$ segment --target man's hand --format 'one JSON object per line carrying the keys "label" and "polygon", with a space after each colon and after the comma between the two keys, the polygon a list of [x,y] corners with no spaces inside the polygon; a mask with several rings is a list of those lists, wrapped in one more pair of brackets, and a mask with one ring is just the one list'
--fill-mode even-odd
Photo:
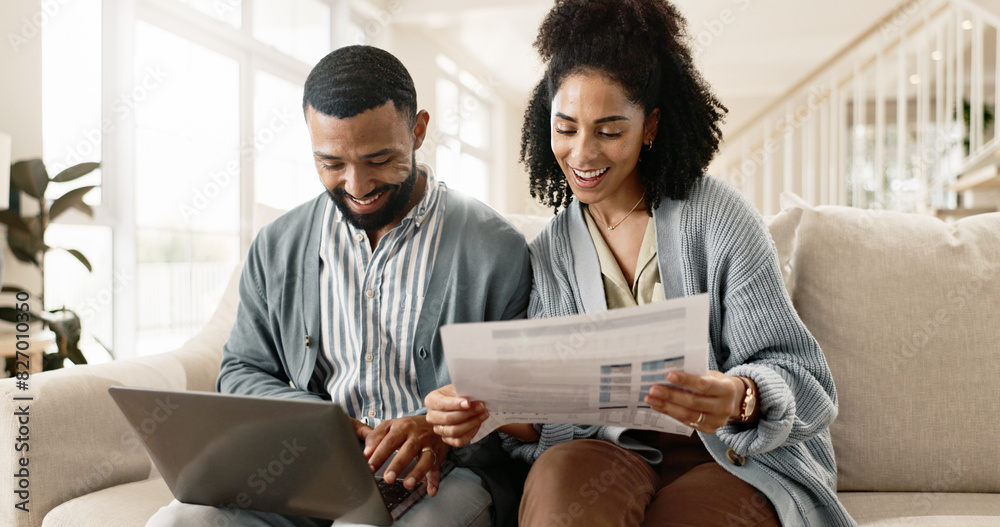
{"label": "man's hand", "polygon": [[[432,496],[436,495],[440,481],[440,465],[445,459],[450,449],[433,431],[423,415],[386,420],[373,429],[356,420],[354,424],[356,433],[365,441],[364,453],[373,472],[377,471],[388,459],[394,451],[399,451],[384,472],[383,477],[388,483],[392,483],[399,477],[404,478],[404,486],[408,489],[415,488],[421,477],[426,477],[428,484],[428,494]],[[414,466],[407,474],[400,474],[413,460],[417,460]]]}

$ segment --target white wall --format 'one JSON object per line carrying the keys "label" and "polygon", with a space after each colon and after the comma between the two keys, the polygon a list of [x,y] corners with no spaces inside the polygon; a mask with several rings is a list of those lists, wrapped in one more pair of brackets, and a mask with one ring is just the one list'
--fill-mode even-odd
{"label": "white wall", "polygon": [[507,138],[507,151],[505,161],[507,168],[507,175],[505,183],[507,190],[507,212],[521,214],[541,215],[547,217],[551,217],[553,213],[552,209],[546,208],[529,194],[529,178],[525,167],[518,160],[520,152],[521,131],[528,98],[527,94],[521,102],[508,108],[507,126],[505,131]]}
{"label": "white wall", "polygon": [[990,12],[996,15],[1000,16],[1000,0],[972,0],[972,3],[976,4]]}
{"label": "white wall", "polygon": [[[0,35],[4,36],[0,47],[0,71],[4,80],[0,84],[0,129],[12,136],[12,161],[42,157],[42,52],[41,33],[46,15],[41,10],[41,0],[7,0],[0,3]],[[5,262],[4,283],[25,287],[30,291],[40,291],[41,281],[36,269],[30,265],[21,263],[10,255],[6,242],[6,232],[2,237]],[[11,301],[8,295],[4,295],[4,301],[0,301],[0,305],[6,305]]]}

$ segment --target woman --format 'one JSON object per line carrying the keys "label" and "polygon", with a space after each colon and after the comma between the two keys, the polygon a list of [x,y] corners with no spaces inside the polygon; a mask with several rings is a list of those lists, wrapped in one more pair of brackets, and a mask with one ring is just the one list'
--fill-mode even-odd
{"label": "woman", "polygon": [[[530,171],[532,196],[561,211],[531,244],[534,278],[529,317],[549,317],[596,311],[703,293],[711,295],[709,375],[701,376],[672,371],[667,385],[653,386],[645,400],[652,408],[687,424],[698,432],[691,437],[597,426],[513,425],[501,429],[511,455],[532,462],[520,510],[521,525],[854,525],[835,495],[835,466],[828,428],[837,411],[833,379],[819,347],[795,313],[782,282],[775,252],[759,213],[733,187],[703,174],[722,137],[718,125],[726,112],[696,70],[685,42],[684,21],[676,8],[662,0],[560,0],[544,21],[535,44],[548,68],[530,101],[523,130],[521,158]],[[427,396],[428,419],[450,445],[463,445],[470,440],[487,414],[483,404],[460,398],[449,385]]]}

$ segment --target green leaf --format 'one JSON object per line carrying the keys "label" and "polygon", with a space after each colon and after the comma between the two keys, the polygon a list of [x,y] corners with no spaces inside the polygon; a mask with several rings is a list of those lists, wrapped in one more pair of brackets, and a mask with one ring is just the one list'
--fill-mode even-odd
{"label": "green leaf", "polygon": [[22,262],[31,263],[39,267],[41,266],[40,261],[38,257],[39,253],[45,250],[45,246],[38,237],[27,231],[15,230],[8,231],[8,245],[16,258]]}
{"label": "green leaf", "polygon": [[59,354],[69,359],[75,364],[87,364],[86,359],[79,348],[79,340],[81,336],[81,322],[78,316],[74,311],[66,309],[50,311],[48,321],[50,329],[56,334],[57,346],[59,350]]}
{"label": "green leaf", "polygon": [[89,217],[93,218],[94,214],[94,211],[92,207],[84,202],[81,201],[72,205],[72,207],[78,210]]}
{"label": "green leaf", "polygon": [[41,236],[37,235],[35,231],[37,228],[33,226],[32,222],[26,222],[30,225],[27,231],[18,229],[8,231],[8,243],[10,247],[18,247],[33,254],[37,254],[48,249]]}
{"label": "green leaf", "polygon": [[11,246],[11,251],[14,256],[19,260],[26,263],[30,263],[40,268],[41,266],[36,257],[30,253],[27,252],[17,247]]}
{"label": "green leaf", "polygon": [[[77,207],[78,204],[83,204],[83,199],[86,194],[96,187],[92,185],[78,188],[68,192],[54,201],[51,206],[49,212],[50,220],[53,220],[70,208],[77,208],[85,213],[88,211]],[[91,218],[94,211],[90,210]]]}
{"label": "green leaf", "polygon": [[44,165],[40,159],[32,159],[18,162],[11,166],[11,180],[15,187],[20,190],[37,199],[42,199],[48,184],[49,178]]}
{"label": "green leaf", "polygon": [[51,181],[61,183],[71,181],[90,173],[91,172],[100,167],[100,163],[92,162],[84,162],[68,168],[64,170],[54,177]]}
{"label": "green leaf", "polygon": [[86,267],[89,272],[92,272],[92,267],[90,263],[86,257],[79,251],[74,249],[63,249],[75,257]]}
{"label": "green leaf", "polygon": [[5,306],[0,308],[0,320],[13,323],[17,323],[17,315],[23,312],[12,308],[14,307]]}
{"label": "green leaf", "polygon": [[9,229],[20,230],[30,233],[31,230],[27,223],[18,215],[9,210],[0,211],[0,223],[7,225]]}
{"label": "green leaf", "polygon": [[52,315],[48,312],[43,311],[39,313],[30,313],[33,319],[41,320],[48,324],[52,323],[54,319]]}

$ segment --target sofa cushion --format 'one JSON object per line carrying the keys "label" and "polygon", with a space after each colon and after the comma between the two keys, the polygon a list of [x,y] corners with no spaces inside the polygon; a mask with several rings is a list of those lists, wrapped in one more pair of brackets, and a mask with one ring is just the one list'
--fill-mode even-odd
{"label": "sofa cushion", "polygon": [[504,217],[525,237],[526,241],[530,243],[543,229],[547,224],[551,217],[546,217],[518,214],[505,214]]}
{"label": "sofa cushion", "polygon": [[783,210],[778,215],[765,217],[764,219],[776,249],[782,276],[787,291],[791,297],[794,292],[794,286],[791,270],[791,259],[794,251],[796,239],[796,231],[801,220],[803,209],[798,207],[790,207]]}
{"label": "sofa cushion", "polygon": [[235,322],[239,301],[239,292],[238,288],[243,262],[241,261],[233,270],[224,293],[214,313],[198,333],[177,350],[169,352],[184,368],[186,379],[186,389],[196,391],[215,391],[221,357],[222,349]]}
{"label": "sofa cushion", "polygon": [[160,508],[170,503],[174,499],[162,478],[157,477],[141,481],[120,485],[82,496],[64,503],[53,509],[45,517],[42,527],[132,527],[145,525],[151,516]]}
{"label": "sofa cushion", "polygon": [[841,492],[837,496],[861,527],[996,527],[1000,515],[1000,494],[955,493],[859,492]]}
{"label": "sofa cushion", "polygon": [[791,264],[794,284],[793,301],[801,317],[825,352],[838,390],[840,413],[831,430],[838,466],[839,490],[1000,492],[1000,480],[989,449],[1000,434],[1000,360],[1000,214],[973,216],[950,225],[929,216],[828,206],[810,208],[799,204],[802,214]]}

